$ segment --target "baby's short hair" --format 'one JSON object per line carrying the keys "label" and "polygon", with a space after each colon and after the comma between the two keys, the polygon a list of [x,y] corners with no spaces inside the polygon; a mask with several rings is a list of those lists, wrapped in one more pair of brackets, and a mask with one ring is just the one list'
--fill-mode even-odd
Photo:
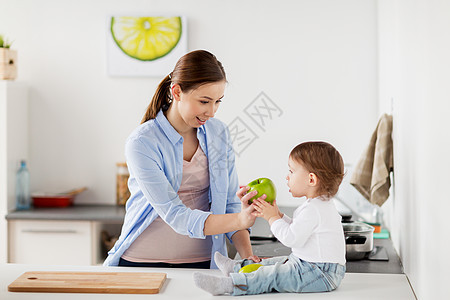
{"label": "baby's short hair", "polygon": [[291,151],[290,155],[291,159],[301,164],[310,172],[315,174],[319,180],[319,192],[328,198],[333,197],[337,192],[344,176],[344,165],[343,160],[339,152],[330,144],[326,142],[316,141],[305,142],[298,145]]}

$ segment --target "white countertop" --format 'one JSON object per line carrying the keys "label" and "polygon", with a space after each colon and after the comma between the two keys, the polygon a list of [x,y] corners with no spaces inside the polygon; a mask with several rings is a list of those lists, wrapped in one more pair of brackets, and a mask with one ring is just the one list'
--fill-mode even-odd
{"label": "white countertop", "polygon": [[[237,299],[236,297],[228,296],[215,297],[195,286],[192,277],[193,272],[199,270],[187,269],[134,268],[120,267],[86,266],[55,266],[8,264],[0,264],[0,299],[40,299],[45,300],[58,299],[88,299],[106,299],[110,300],[119,299],[162,299],[194,299],[198,300],[205,299]],[[110,271],[117,272],[162,272],[167,273],[167,279],[159,294],[149,295],[115,294],[90,294],[74,293],[61,295],[60,293],[22,293],[8,292],[7,286],[23,273],[29,271],[81,271],[104,272]],[[391,274],[347,273],[339,288],[333,292],[327,293],[301,294],[302,299],[366,299],[381,299],[385,300],[392,299],[415,299],[414,295],[405,274]],[[251,299],[269,298],[284,299],[298,299],[298,294],[281,293],[260,294],[245,297]],[[201,270],[199,271],[220,275],[220,270]]]}

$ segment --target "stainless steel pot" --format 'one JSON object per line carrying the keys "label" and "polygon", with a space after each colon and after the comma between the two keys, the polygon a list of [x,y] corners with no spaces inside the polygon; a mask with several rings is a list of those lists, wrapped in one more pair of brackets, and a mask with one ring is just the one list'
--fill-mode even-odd
{"label": "stainless steel pot", "polygon": [[373,235],[374,227],[362,222],[353,222],[349,223],[343,223],[344,234],[346,242],[346,260],[356,260],[361,259],[365,257],[367,253],[370,253],[373,249]]}

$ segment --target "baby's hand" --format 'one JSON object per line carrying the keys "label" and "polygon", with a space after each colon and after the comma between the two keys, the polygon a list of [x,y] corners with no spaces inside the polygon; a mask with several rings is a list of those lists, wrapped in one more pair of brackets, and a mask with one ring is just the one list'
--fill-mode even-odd
{"label": "baby's hand", "polygon": [[257,213],[256,214],[257,217],[262,217],[269,222],[270,226],[275,220],[282,218],[280,216],[280,212],[275,200],[274,199],[273,205],[259,198],[255,200],[254,200],[252,205],[253,205]]}

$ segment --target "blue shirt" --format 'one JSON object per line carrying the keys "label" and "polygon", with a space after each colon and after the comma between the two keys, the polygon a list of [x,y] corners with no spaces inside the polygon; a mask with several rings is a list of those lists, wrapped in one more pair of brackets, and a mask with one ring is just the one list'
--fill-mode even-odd
{"label": "blue shirt", "polygon": [[[117,266],[122,255],[141,233],[159,216],[178,233],[193,238],[205,239],[204,226],[205,221],[210,214],[220,214],[241,212],[241,203],[236,194],[239,185],[235,165],[235,159],[229,132],[225,124],[214,118],[209,119],[206,123],[197,129],[197,136],[200,146],[208,159],[210,179],[209,197],[210,211],[193,210],[184,206],[177,193],[181,184],[183,169],[183,138],[172,126],[161,110],[155,118],[142,124],[133,131],[126,141],[125,154],[130,175],[128,185],[131,195],[126,204],[126,213],[120,237],[112,249],[108,252],[108,256],[104,263],[105,266]],[[236,231],[212,236],[211,268],[217,268],[213,253],[218,250],[223,256],[227,254],[225,235],[230,239]]]}

